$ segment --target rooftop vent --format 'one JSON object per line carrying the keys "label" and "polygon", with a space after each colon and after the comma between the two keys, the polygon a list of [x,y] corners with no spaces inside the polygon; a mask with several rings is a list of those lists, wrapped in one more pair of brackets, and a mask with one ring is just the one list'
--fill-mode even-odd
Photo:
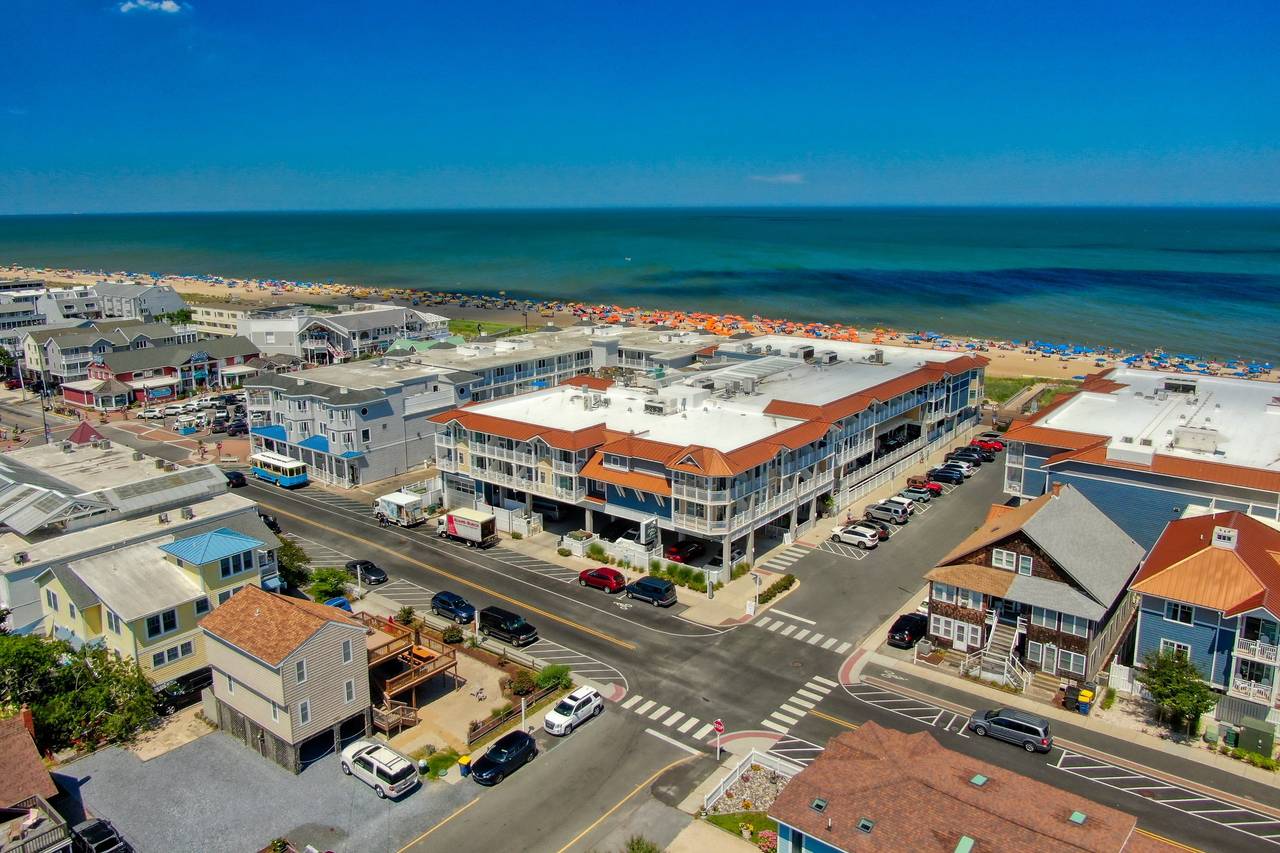
{"label": "rooftop vent", "polygon": [[962,836],[958,841],[955,849],[955,853],[970,853],[975,845],[975,840],[968,836]]}
{"label": "rooftop vent", "polygon": [[860,832],[866,833],[870,833],[875,825],[874,821],[865,817],[860,819],[857,826]]}
{"label": "rooftop vent", "polygon": [[156,469],[163,469],[165,465],[165,460],[158,458],[156,458],[153,464]]}
{"label": "rooftop vent", "polygon": [[136,451],[136,450],[132,453],[131,458],[135,461],[140,461],[143,459],[143,455],[141,451]]}
{"label": "rooftop vent", "polygon": [[60,443],[60,450],[64,453],[69,453],[73,451],[73,445],[70,441],[65,441]]}
{"label": "rooftop vent", "polygon": [[1223,526],[1215,526],[1213,533],[1213,546],[1216,547],[1229,550],[1235,550],[1238,538],[1238,532],[1236,529]]}
{"label": "rooftop vent", "polygon": [[984,786],[988,781],[988,777],[981,774],[975,774],[969,781],[974,785],[978,787]]}
{"label": "rooftop vent", "polygon": [[159,524],[165,524],[169,523],[169,516],[167,512],[158,513],[157,520]]}
{"label": "rooftop vent", "polygon": [[18,551],[13,554],[13,559],[15,564],[20,565],[27,563],[30,560],[28,552],[24,551]]}
{"label": "rooftop vent", "polygon": [[815,798],[811,803],[811,808],[815,811],[820,813],[825,811],[829,802],[825,799],[819,798]]}
{"label": "rooftop vent", "polygon": [[181,517],[184,519],[193,519],[195,515],[193,508],[188,506],[186,506],[181,508]]}
{"label": "rooftop vent", "polygon": [[1085,813],[1078,811],[1073,811],[1069,817],[1068,820],[1074,824],[1079,825],[1084,825],[1087,817]]}

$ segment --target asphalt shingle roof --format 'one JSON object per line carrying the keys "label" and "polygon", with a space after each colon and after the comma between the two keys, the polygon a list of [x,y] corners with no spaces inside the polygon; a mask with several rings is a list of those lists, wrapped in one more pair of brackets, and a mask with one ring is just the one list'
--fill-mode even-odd
{"label": "asphalt shingle roof", "polygon": [[206,632],[272,666],[277,666],[325,625],[331,622],[349,625],[365,630],[363,625],[339,609],[304,600],[272,594],[249,584],[203,619],[201,626]]}
{"label": "asphalt shingle roof", "polygon": [[33,740],[20,716],[0,720],[0,807],[9,807],[36,794],[47,799],[55,796],[58,792],[49,772],[43,763]]}
{"label": "asphalt shingle roof", "polygon": [[247,339],[239,336],[228,336],[193,343],[154,347],[144,347],[139,349],[105,353],[102,360],[116,374],[160,367],[176,367],[186,363],[195,353],[204,352],[213,360],[235,356],[252,356],[258,354],[258,347]]}

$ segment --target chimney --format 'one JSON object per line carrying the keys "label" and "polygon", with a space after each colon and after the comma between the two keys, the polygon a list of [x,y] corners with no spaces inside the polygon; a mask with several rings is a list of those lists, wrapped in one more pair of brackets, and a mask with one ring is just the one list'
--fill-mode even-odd
{"label": "chimney", "polygon": [[1238,537],[1238,531],[1233,528],[1222,526],[1214,526],[1212,546],[1228,550],[1235,550]]}
{"label": "chimney", "polygon": [[34,741],[36,733],[33,715],[28,705],[22,704],[19,714],[21,721]]}

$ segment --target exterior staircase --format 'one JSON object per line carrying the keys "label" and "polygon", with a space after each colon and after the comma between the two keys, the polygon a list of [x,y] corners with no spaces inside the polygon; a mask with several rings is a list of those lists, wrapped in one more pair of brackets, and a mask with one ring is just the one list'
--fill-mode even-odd
{"label": "exterior staircase", "polygon": [[992,628],[987,645],[981,659],[981,671],[983,676],[1001,680],[1005,678],[1006,663],[1009,659],[1016,643],[1017,633],[1015,626],[997,621]]}

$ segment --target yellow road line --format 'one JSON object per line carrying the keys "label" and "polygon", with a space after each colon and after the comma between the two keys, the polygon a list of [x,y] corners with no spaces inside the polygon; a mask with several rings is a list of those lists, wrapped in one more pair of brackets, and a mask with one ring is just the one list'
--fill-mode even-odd
{"label": "yellow road line", "polygon": [[859,728],[859,724],[853,723],[837,717],[829,715],[817,710],[810,710],[808,714],[821,718],[852,730]]}
{"label": "yellow road line", "polygon": [[425,831],[419,836],[400,849],[397,853],[403,853],[449,822],[474,805],[479,801],[479,796],[473,799],[458,809],[446,818]]}
{"label": "yellow road line", "polygon": [[560,849],[557,853],[563,853],[584,837],[615,812],[637,793],[652,783],[662,775],[675,767],[696,757],[697,756],[687,756],[671,763],[656,772],[643,782],[638,785],[628,794]]}
{"label": "yellow road line", "polygon": [[331,532],[379,550],[431,572],[483,592],[508,603],[522,608],[543,617],[629,650],[637,649],[637,645],[604,632],[581,624],[511,597],[478,583],[451,573],[406,555],[401,552],[345,531],[328,527],[312,519],[273,507],[277,516],[282,516],[314,526],[322,527]]}
{"label": "yellow road line", "polygon": [[1134,831],[1150,838],[1172,846],[1190,853],[1204,853],[1200,849],[1176,841],[1161,835],[1137,827]]}

